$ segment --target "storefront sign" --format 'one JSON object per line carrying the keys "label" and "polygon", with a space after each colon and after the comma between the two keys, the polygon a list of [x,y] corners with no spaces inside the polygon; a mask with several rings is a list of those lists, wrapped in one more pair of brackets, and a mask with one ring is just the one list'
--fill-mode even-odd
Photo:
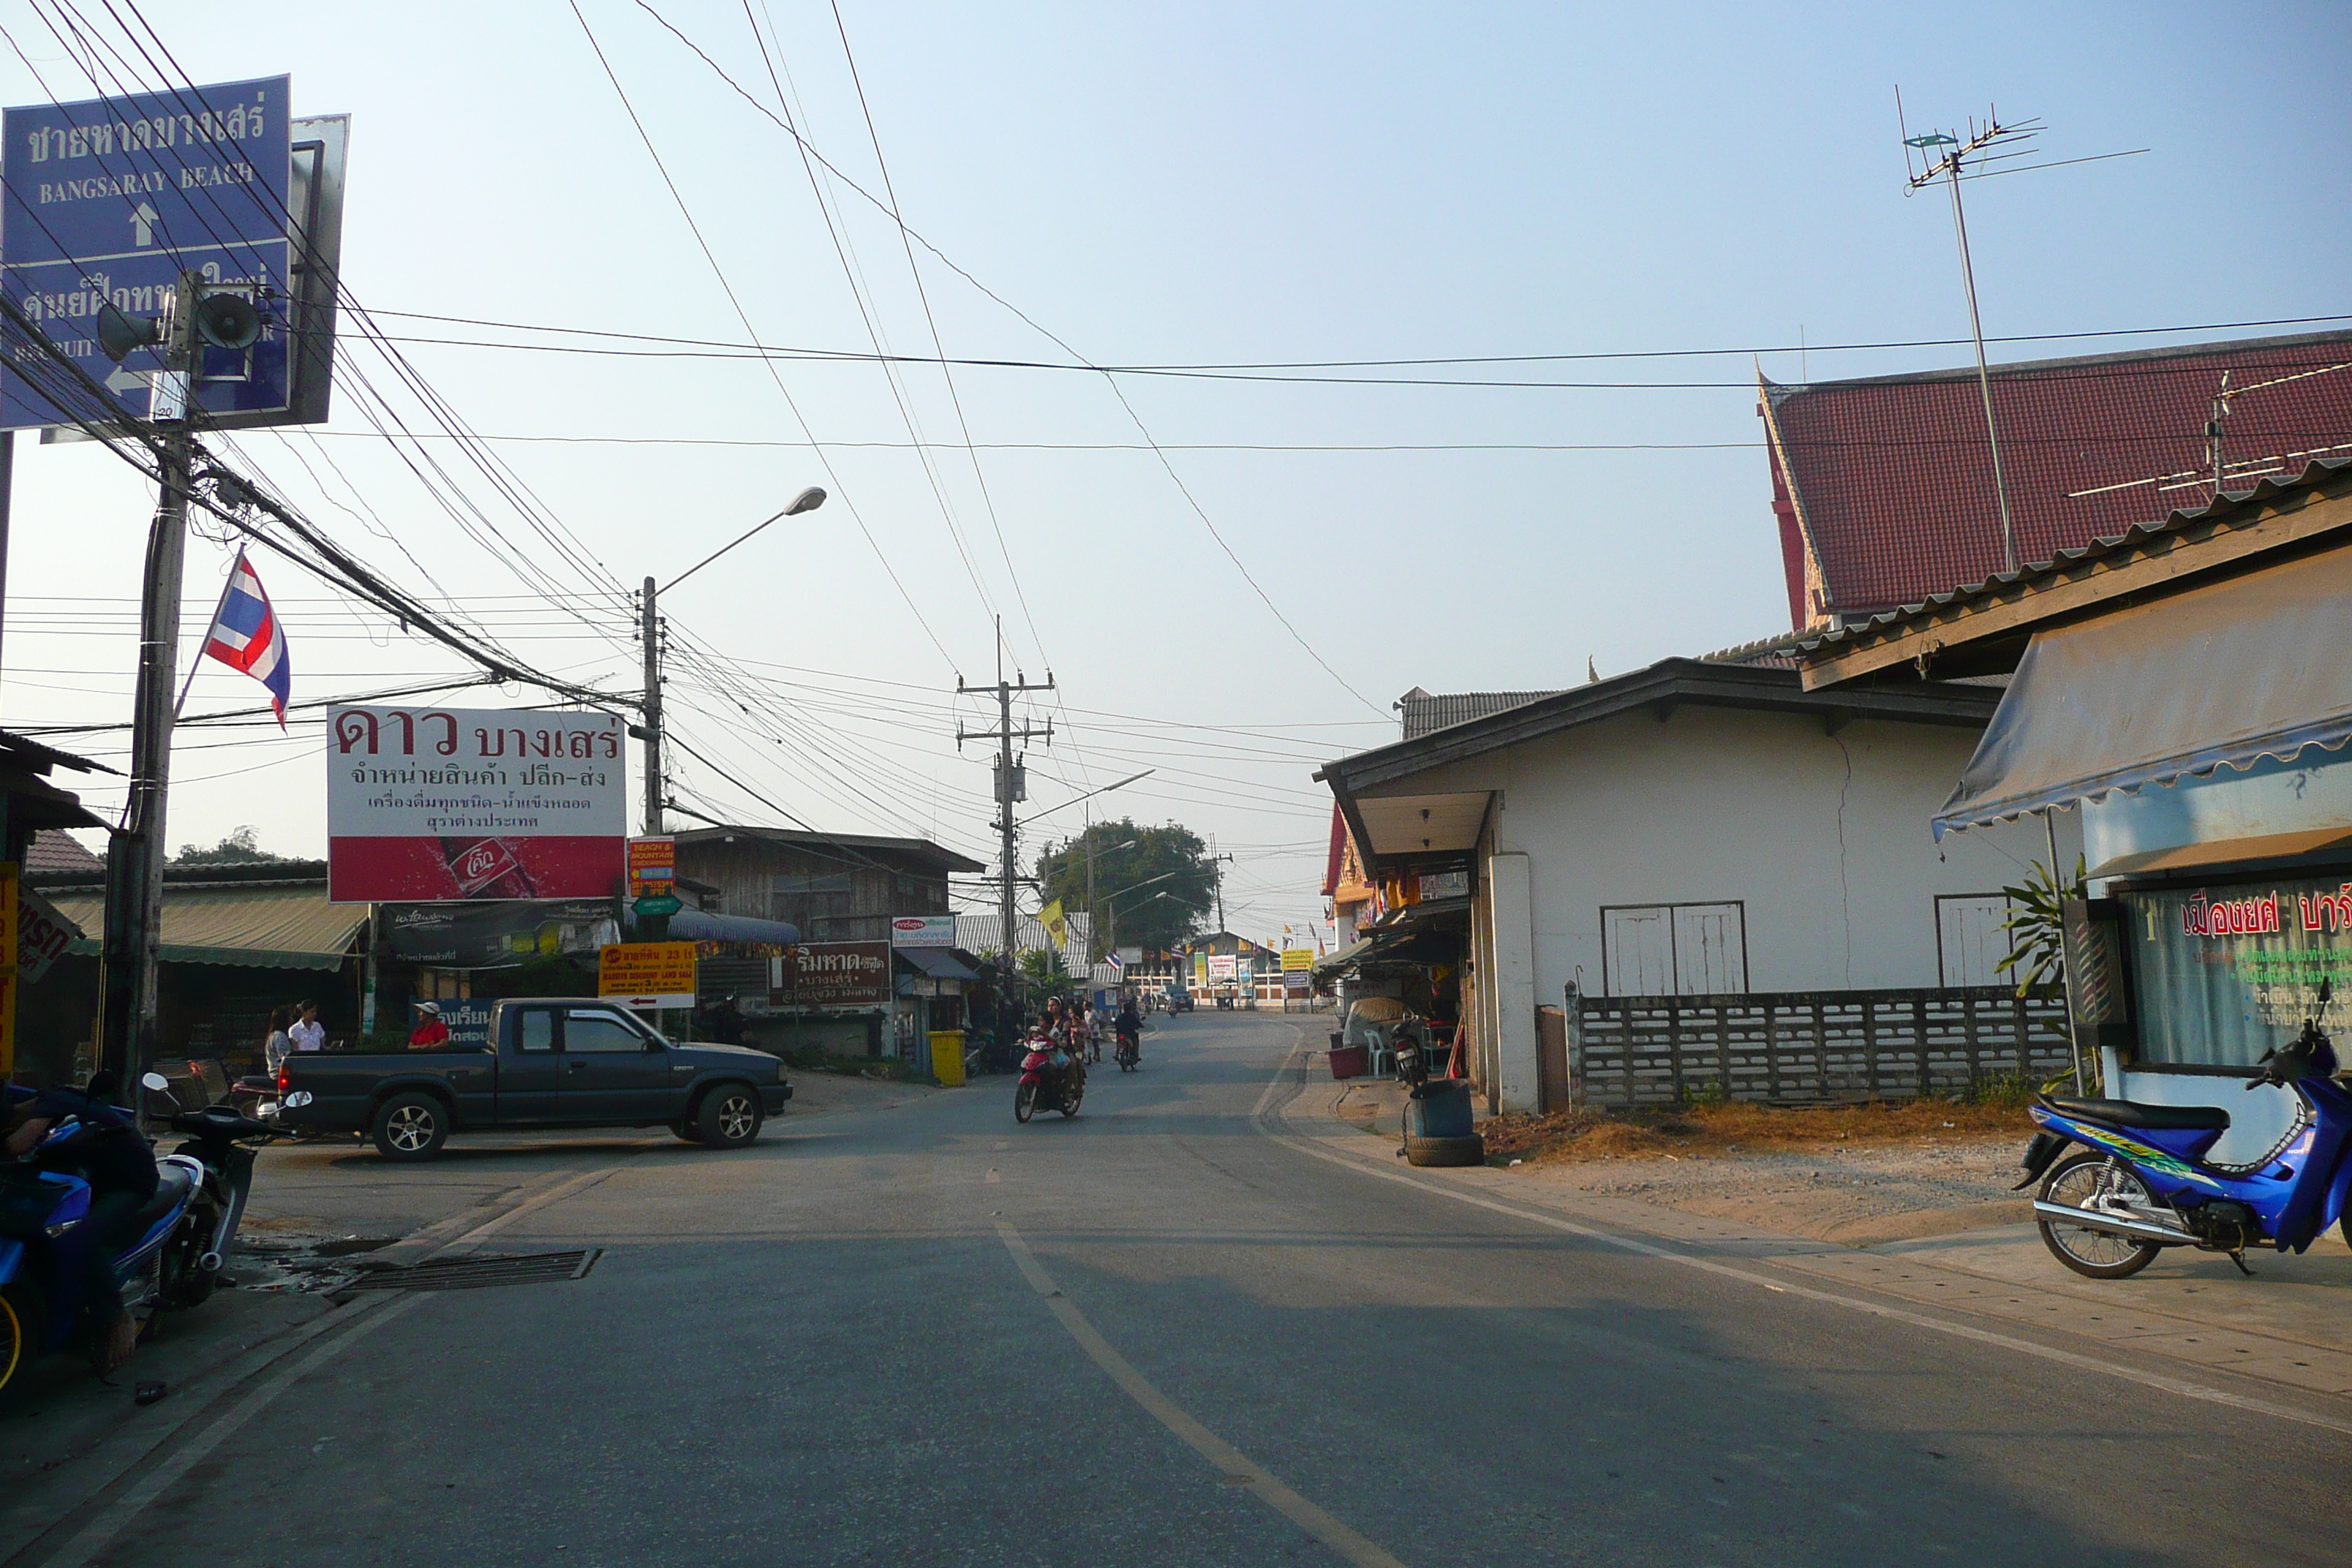
{"label": "storefront sign", "polygon": [[1206,979],[1210,984],[1229,983],[1234,981],[1236,970],[1236,956],[1232,954],[1211,954],[1206,957]]}
{"label": "storefront sign", "polygon": [[787,1008],[882,1005],[891,998],[892,962],[889,944],[877,942],[804,943],[771,961],[773,1005]]}
{"label": "storefront sign", "polygon": [[568,900],[505,900],[463,903],[387,903],[380,910],[381,931],[391,957],[399,962],[436,967],[466,969],[512,966],[530,957],[591,951],[601,946],[613,913],[608,900],[585,899]]}
{"label": "storefront sign", "polygon": [[327,731],[330,899],[342,902],[609,897],[625,868],[625,787],[620,718],[605,713],[340,707],[331,710]]}
{"label": "storefront sign", "polygon": [[53,963],[81,933],[78,926],[32,889],[20,886],[16,898],[17,921],[15,960],[18,982],[27,985],[39,983]]}
{"label": "storefront sign", "polygon": [[697,943],[689,942],[614,943],[601,949],[598,996],[617,1001],[629,1007],[643,1009],[689,1008],[695,1005]]}
{"label": "storefront sign", "polygon": [[1423,901],[1441,899],[1467,898],[1469,890],[1469,875],[1466,869],[1418,873],[1418,898]]}
{"label": "storefront sign", "polygon": [[631,837],[627,847],[627,869],[630,898],[635,899],[673,894],[675,890],[676,838],[668,836]]}
{"label": "storefront sign", "polygon": [[2265,1050],[2287,1043],[2315,1010],[2321,980],[2333,980],[2335,994],[2323,1021],[2333,1031],[2352,1023],[2352,882],[2335,879],[2269,881],[2235,887],[2153,890],[2122,894],[2142,1058],[2154,1062],[2252,1067]]}
{"label": "storefront sign", "polygon": [[891,923],[891,945],[898,948],[952,948],[955,944],[955,918],[951,913],[895,917]]}

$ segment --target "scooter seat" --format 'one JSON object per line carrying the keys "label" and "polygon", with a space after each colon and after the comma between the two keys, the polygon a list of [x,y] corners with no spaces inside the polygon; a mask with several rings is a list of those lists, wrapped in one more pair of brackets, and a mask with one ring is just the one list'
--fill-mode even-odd
{"label": "scooter seat", "polygon": [[184,1167],[174,1164],[160,1164],[158,1168],[158,1184],[155,1193],[141,1208],[131,1229],[142,1235],[173,1210],[194,1182],[193,1174]]}
{"label": "scooter seat", "polygon": [[2104,1124],[2154,1130],[2189,1131],[2197,1130],[2227,1130],[2231,1124],[2228,1110],[2216,1107],[2188,1107],[2116,1100],[2046,1096],[2043,1103],[2062,1114]]}

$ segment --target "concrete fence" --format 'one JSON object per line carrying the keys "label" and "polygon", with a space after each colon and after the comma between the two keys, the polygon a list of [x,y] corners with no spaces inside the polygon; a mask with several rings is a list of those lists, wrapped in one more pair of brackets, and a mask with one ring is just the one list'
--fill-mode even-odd
{"label": "concrete fence", "polygon": [[1601,997],[1583,995],[1570,985],[1562,1019],[1567,1102],[1626,1107],[1717,1098],[1781,1103],[1839,1101],[1958,1093],[1991,1075],[2053,1078],[2072,1067],[2063,1000],[2054,990],[2019,998],[2008,986],[1709,995]]}

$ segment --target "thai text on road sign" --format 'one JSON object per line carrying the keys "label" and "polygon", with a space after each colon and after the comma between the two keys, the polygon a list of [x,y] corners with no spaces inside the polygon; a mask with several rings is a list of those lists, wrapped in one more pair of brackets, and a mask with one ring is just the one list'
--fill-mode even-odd
{"label": "thai text on road sign", "polygon": [[601,948],[598,984],[598,996],[640,1009],[690,1008],[695,1005],[697,944],[690,942],[615,943]]}

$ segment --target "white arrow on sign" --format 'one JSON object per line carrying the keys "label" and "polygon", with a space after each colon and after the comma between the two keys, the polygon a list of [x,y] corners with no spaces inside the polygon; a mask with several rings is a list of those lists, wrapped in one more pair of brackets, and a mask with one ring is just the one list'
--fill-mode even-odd
{"label": "white arrow on sign", "polygon": [[134,230],[134,245],[138,247],[147,247],[152,244],[152,226],[158,216],[152,205],[143,201],[129,216]]}
{"label": "white arrow on sign", "polygon": [[149,387],[151,373],[135,372],[118,365],[108,376],[103,384],[109,391],[120,394],[137,388]]}

